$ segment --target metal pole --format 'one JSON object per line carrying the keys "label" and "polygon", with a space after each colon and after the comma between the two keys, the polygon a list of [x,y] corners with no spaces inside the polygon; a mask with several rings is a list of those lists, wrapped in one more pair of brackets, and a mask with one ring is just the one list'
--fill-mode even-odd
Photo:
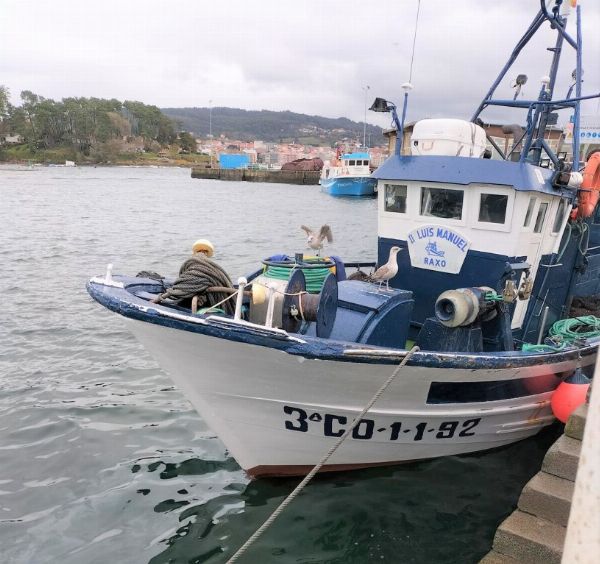
{"label": "metal pole", "polygon": [[[564,36],[558,32],[555,46],[552,50],[553,56],[550,72],[550,79],[545,92],[546,100],[552,101],[554,90]],[[539,165],[542,150],[541,141],[546,130],[549,115],[552,110],[551,105],[544,105],[541,113],[537,130],[537,137],[534,148],[532,152],[531,160],[534,164]],[[542,95],[539,100],[543,100]],[[559,21],[557,26],[562,23]]]}
{"label": "metal pole", "polygon": [[[576,37],[577,41],[576,54],[576,98],[581,98],[582,61],[582,40],[581,27],[580,6],[578,5],[576,9],[576,18],[577,32]],[[573,154],[573,164],[572,168],[575,172],[579,170],[580,162],[579,158],[580,144],[580,103],[577,102],[574,113],[573,134],[573,140],[572,144]]]}
{"label": "metal pole", "polygon": [[209,136],[212,140],[212,100],[209,100]]}
{"label": "metal pole", "polygon": [[368,90],[371,88],[367,84],[364,88],[365,93],[364,108],[364,117],[363,138],[363,147],[366,147],[366,128],[367,106],[367,102]]}
{"label": "metal pole", "polygon": [[235,311],[234,318],[236,320],[241,320],[242,316],[242,309],[244,293],[244,290],[247,284],[247,279],[244,277],[240,277],[238,280],[238,293],[236,301]]}
{"label": "metal pole", "polygon": [[491,98],[501,81],[516,59],[523,48],[545,20],[544,14],[540,11],[536,16],[529,27],[514,49],[509,59],[501,71],[495,82],[492,85],[478,108],[471,118],[473,123],[485,107],[487,101]]}

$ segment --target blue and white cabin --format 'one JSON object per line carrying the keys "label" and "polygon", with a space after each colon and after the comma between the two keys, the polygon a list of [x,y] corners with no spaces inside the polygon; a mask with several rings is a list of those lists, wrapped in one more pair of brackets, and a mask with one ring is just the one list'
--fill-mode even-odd
{"label": "blue and white cabin", "polygon": [[353,172],[369,175],[370,173],[369,167],[370,163],[370,155],[366,152],[358,152],[354,153],[347,153],[342,155],[341,160],[341,166],[350,168],[351,166]]}
{"label": "blue and white cabin", "polygon": [[[378,181],[378,263],[385,264],[391,247],[398,246],[404,250],[398,256],[399,270],[391,285],[413,292],[415,303],[412,322],[412,337],[416,336],[426,319],[433,315],[433,305],[442,292],[455,288],[487,287],[501,295],[511,292],[515,293],[511,314],[511,329],[516,340],[536,342],[546,308],[545,328],[566,315],[564,309],[578,282],[578,273],[574,268],[584,233],[574,233],[571,225],[564,233],[576,192],[552,182],[556,172],[525,162],[502,161],[484,158],[485,132],[478,125],[458,120],[425,120],[416,124],[411,142],[411,156],[391,156],[373,175]],[[437,127],[445,132],[423,139],[422,130],[434,131]],[[476,132],[470,140],[460,133],[464,129]],[[529,299],[516,299],[525,289]],[[423,147],[427,147],[427,157],[423,153]]]}

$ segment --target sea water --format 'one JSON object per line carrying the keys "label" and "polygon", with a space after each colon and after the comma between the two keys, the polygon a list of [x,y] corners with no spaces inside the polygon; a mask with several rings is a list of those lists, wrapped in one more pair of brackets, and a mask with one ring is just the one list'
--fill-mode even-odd
{"label": "sea water", "polygon": [[[291,254],[306,250],[301,223],[316,228],[329,223],[335,240],[325,251],[348,260],[376,260],[376,200],[336,199],[320,192],[318,186],[240,183],[191,179],[188,169],[2,167],[0,176],[0,561],[5,564],[82,563],[222,563],[260,526],[298,482],[298,478],[249,480],[217,438],[143,347],[126,331],[120,318],[92,301],[85,291],[85,281],[114,264],[114,273],[134,274],[144,269],[174,276],[197,238],[209,238],[217,248],[215,258],[234,278],[259,268],[259,259],[281,252]],[[544,452],[557,430],[551,428],[537,437],[492,452],[450,457],[399,466],[317,476],[239,563],[352,563],[375,562],[437,563],[476,562],[490,549],[496,527],[514,508],[523,485],[539,469]]]}

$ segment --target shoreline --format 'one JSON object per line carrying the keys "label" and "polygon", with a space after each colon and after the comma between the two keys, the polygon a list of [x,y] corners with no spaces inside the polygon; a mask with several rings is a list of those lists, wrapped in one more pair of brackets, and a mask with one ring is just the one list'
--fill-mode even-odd
{"label": "shoreline", "polygon": [[85,161],[82,162],[74,161],[75,165],[66,165],[65,161],[59,162],[48,161],[20,160],[0,160],[0,167],[7,166],[32,167],[57,167],[70,168],[83,167],[88,168],[107,167],[157,167],[192,168],[204,165],[204,161],[192,162],[182,159],[177,159],[161,158],[159,159],[146,159],[133,161],[129,160],[110,162],[97,163]]}

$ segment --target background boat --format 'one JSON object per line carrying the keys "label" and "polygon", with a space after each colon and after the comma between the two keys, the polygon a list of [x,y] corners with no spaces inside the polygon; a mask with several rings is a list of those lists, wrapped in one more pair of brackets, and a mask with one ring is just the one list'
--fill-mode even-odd
{"label": "background boat", "polygon": [[370,177],[371,172],[370,167],[370,156],[367,152],[344,153],[332,164],[327,162],[322,170],[319,182],[325,192],[335,196],[373,196],[376,192],[377,181]]}

